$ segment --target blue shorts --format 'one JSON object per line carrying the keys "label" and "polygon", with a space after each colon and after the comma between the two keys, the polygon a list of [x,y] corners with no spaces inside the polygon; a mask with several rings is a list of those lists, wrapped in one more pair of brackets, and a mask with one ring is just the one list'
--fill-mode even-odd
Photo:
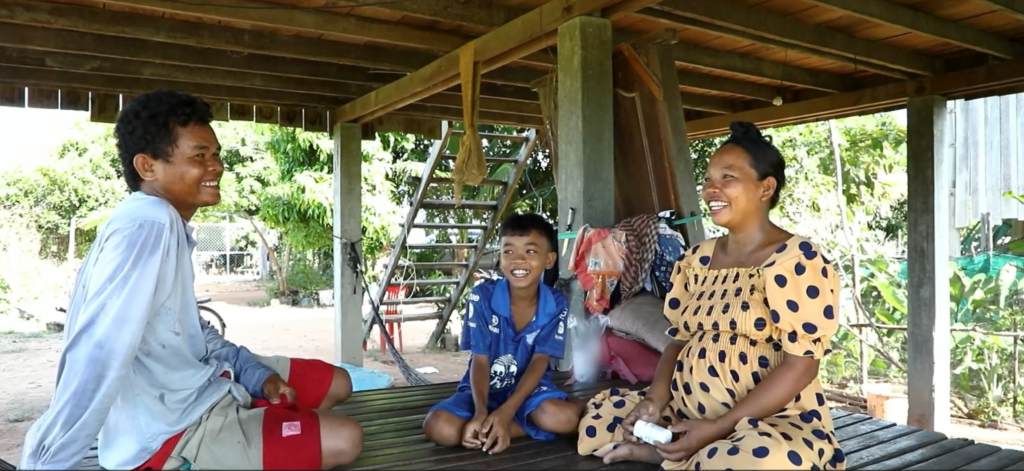
{"label": "blue shorts", "polygon": [[[541,383],[524,402],[514,416],[515,422],[520,425],[529,437],[538,440],[553,440],[556,436],[552,433],[541,430],[529,419],[529,415],[539,407],[546,400],[555,399],[568,400],[570,396],[552,385]],[[471,390],[458,391],[456,394],[433,407],[431,411],[442,410],[450,413],[466,421],[471,420],[475,413],[475,407]],[[506,391],[497,392],[491,391],[488,395],[488,414],[501,407],[515,389]]]}

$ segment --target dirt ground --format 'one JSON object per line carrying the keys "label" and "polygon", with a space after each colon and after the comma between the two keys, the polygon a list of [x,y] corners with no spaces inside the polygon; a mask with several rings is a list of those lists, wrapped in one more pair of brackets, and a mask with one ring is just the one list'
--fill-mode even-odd
{"label": "dirt ground", "polygon": [[[333,363],[333,310],[329,308],[305,308],[278,306],[254,307],[249,303],[257,302],[266,296],[258,283],[230,283],[197,285],[197,296],[210,296],[213,300],[209,305],[223,316],[227,325],[227,338],[258,353],[320,359]],[[61,334],[24,332],[20,333],[0,333],[0,419],[0,458],[16,464],[20,458],[22,440],[29,427],[48,407],[54,383],[61,345]],[[457,381],[465,371],[467,357],[465,353],[427,352],[422,350],[435,324],[432,320],[402,324],[404,344],[403,356],[413,367],[434,367],[439,371],[426,376],[433,382]],[[992,430],[956,421],[950,435],[1019,449],[1024,443],[1024,434],[1017,430]],[[381,352],[374,331],[369,349],[364,355],[364,367],[382,371],[395,379],[395,386],[406,385],[390,354]]]}

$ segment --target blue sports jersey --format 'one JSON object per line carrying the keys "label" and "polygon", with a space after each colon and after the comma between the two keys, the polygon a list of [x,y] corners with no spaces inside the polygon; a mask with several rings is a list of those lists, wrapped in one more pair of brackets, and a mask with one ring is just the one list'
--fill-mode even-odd
{"label": "blue sports jersey", "polygon": [[[559,359],[564,356],[568,301],[562,293],[543,284],[539,286],[537,310],[533,320],[518,334],[515,330],[515,323],[512,317],[509,285],[506,279],[484,282],[474,288],[469,297],[464,320],[461,344],[462,350],[470,350],[474,354],[487,355],[491,363],[490,372],[490,392],[509,392],[514,390],[535,354],[540,353]],[[470,391],[471,357],[469,362],[470,366],[459,385],[458,391]],[[550,384],[551,371],[549,367],[541,381],[541,386]]]}

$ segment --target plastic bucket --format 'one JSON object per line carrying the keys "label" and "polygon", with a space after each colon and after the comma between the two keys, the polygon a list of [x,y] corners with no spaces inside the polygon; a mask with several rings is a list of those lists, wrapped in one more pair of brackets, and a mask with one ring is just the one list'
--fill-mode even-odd
{"label": "plastic bucket", "polygon": [[908,417],[908,405],[907,386],[889,383],[871,383],[863,386],[863,391],[865,395],[869,416],[905,425]]}

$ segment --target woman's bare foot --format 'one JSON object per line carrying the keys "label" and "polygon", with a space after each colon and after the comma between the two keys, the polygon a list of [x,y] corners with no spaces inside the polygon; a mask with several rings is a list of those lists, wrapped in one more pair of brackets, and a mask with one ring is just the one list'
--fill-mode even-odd
{"label": "woman's bare foot", "polygon": [[664,461],[654,446],[644,443],[635,444],[629,443],[622,443],[604,456],[603,460],[605,464],[609,464],[620,461],[625,461],[642,462],[654,464],[659,464]]}

